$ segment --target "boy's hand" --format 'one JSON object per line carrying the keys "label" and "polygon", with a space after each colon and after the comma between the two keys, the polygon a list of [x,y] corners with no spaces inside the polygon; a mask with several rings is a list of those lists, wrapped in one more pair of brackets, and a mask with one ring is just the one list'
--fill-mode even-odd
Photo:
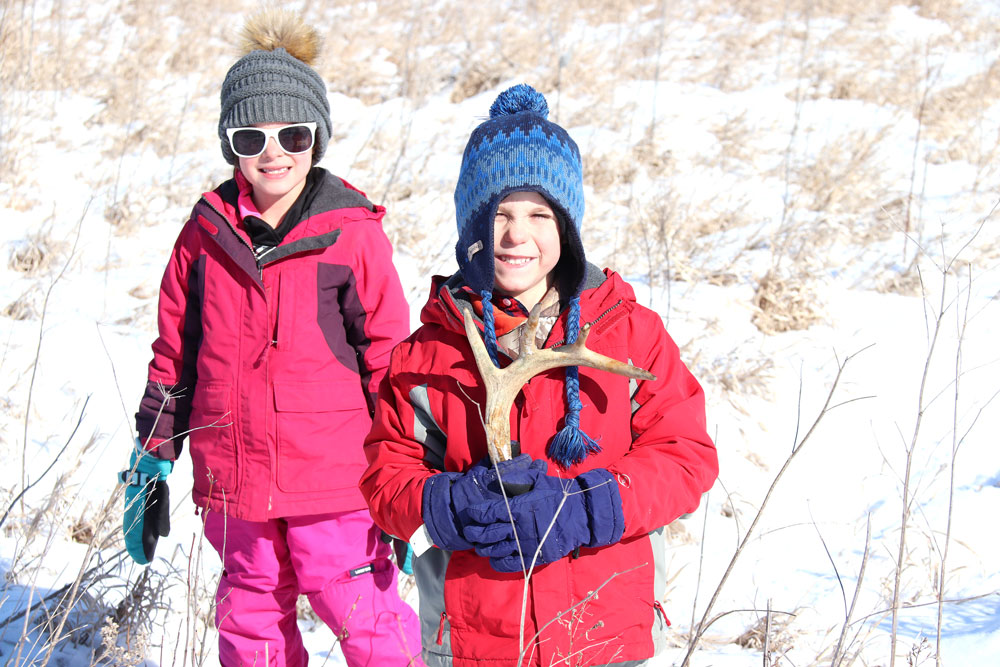
{"label": "boy's hand", "polygon": [[424,484],[423,495],[422,516],[435,546],[453,551],[472,549],[475,545],[463,536],[463,529],[468,521],[467,516],[470,508],[484,503],[498,501],[503,504],[504,497],[500,485],[502,480],[508,497],[532,488],[534,479],[545,476],[546,465],[545,461],[534,461],[527,455],[520,455],[511,460],[501,462],[493,467],[486,458],[464,472],[441,472],[429,478]]}
{"label": "boy's hand", "polygon": [[624,531],[623,509],[617,483],[609,471],[597,468],[571,480],[545,475],[535,480],[533,488],[528,492],[509,500],[509,506],[501,500],[470,507],[464,533],[468,540],[475,543],[477,554],[489,558],[493,568],[500,572],[524,572],[533,564],[545,564],[560,559],[581,546],[596,547],[612,544],[621,539]]}
{"label": "boy's hand", "polygon": [[158,537],[169,535],[169,492],[165,479],[172,470],[173,462],[158,458],[141,450],[137,444],[131,456],[129,469],[119,474],[119,482],[126,484],[123,523],[126,549],[135,562],[142,565],[148,564],[153,557]]}

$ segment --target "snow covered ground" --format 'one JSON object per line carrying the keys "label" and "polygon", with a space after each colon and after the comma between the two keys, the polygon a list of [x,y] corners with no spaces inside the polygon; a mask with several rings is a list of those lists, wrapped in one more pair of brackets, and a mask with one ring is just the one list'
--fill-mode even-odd
{"label": "snow covered ground", "polygon": [[[681,664],[688,642],[783,464],[797,448],[712,607],[692,665],[760,665],[765,612],[771,608],[770,664],[830,664],[848,614],[844,664],[889,665],[896,570],[900,570],[897,663],[994,665],[1000,653],[1000,544],[993,526],[1000,509],[999,403],[1000,229],[994,209],[1000,199],[1000,10],[993,2],[883,3],[761,3],[757,6],[691,1],[595,9],[586,3],[485,13],[503,25],[468,24],[466,36],[486,53],[531,22],[557,58],[470,60],[496,66],[473,95],[455,94],[465,76],[444,28],[471,18],[453,3],[366,3],[325,8],[320,22],[352,21],[375,34],[370,43],[346,44],[339,30],[328,37],[341,61],[324,66],[337,130],[322,164],[389,206],[387,222],[415,324],[432,274],[453,272],[454,220],[451,196],[464,142],[500,89],[523,80],[540,88],[585,155],[588,203],[583,235],[589,258],[626,274],[641,301],[659,311],[709,395],[708,419],[720,452],[721,476],[698,512],[672,526],[668,559],[673,578],[665,605],[677,644],[653,664]],[[95,624],[117,611],[147,619],[146,665],[195,664],[195,655],[212,657],[212,632],[198,648],[219,562],[202,542],[189,494],[190,462],[182,457],[172,477],[173,532],[160,543],[146,586],[162,585],[163,607],[142,614],[122,603],[142,575],[114,542],[120,502],[106,518],[102,513],[125,461],[154,331],[157,283],[180,224],[201,191],[228,176],[214,137],[219,81],[234,57],[218,45],[230,33],[218,26],[197,43],[207,58],[179,60],[189,18],[167,1],[145,7],[162,29],[154,68],[128,67],[149,57],[132,3],[11,3],[0,17],[38,29],[29,71],[62,82],[57,65],[89,77],[59,88],[27,83],[5,51],[1,129],[0,396],[0,571],[0,657],[4,664],[43,664],[47,635],[33,630],[42,600],[88,570],[86,591],[68,619],[55,664],[88,665],[99,642]],[[331,632],[304,613],[300,622],[315,664],[344,664]],[[429,83],[410,78],[430,63],[444,72]],[[404,52],[388,37],[415,34]],[[253,6],[231,3],[231,23]],[[938,588],[942,580],[941,639],[937,641]],[[909,515],[900,559],[904,498]],[[364,76],[341,71],[365,62]]]}

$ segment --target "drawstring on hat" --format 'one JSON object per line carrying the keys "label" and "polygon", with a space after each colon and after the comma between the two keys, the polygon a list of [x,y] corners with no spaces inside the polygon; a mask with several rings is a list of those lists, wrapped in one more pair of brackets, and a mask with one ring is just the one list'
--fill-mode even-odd
{"label": "drawstring on hat", "polygon": [[484,330],[484,338],[486,345],[487,351],[494,365],[499,368],[498,349],[498,343],[497,341],[491,290],[484,290],[479,294],[482,298]]}
{"label": "drawstring on hat", "polygon": [[[583,461],[589,454],[601,451],[599,444],[580,428],[580,413],[583,407],[579,397],[579,370],[577,366],[566,367],[565,376],[565,392],[568,410],[565,419],[565,425],[556,435],[550,444],[547,454],[552,460],[565,469]],[[574,344],[579,336],[580,322],[580,308],[579,297],[574,297],[570,300],[567,325],[567,344]]]}

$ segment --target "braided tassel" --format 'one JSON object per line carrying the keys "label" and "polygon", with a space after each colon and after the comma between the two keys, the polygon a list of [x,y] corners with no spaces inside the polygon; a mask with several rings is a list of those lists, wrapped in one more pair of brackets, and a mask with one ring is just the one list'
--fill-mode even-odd
{"label": "braided tassel", "polygon": [[484,330],[484,337],[487,351],[494,365],[499,367],[498,352],[498,345],[496,335],[493,305],[491,300],[492,296],[491,291],[487,290],[483,290],[480,294],[482,298]]}
{"label": "braided tassel", "polygon": [[[565,419],[565,425],[556,435],[550,444],[548,453],[549,458],[565,469],[583,461],[591,453],[602,451],[595,440],[585,433],[580,427],[580,413],[583,407],[579,397],[579,369],[575,366],[566,367],[565,377],[566,397],[568,410]],[[579,336],[580,320],[580,306],[578,297],[574,297],[570,301],[567,325],[567,344],[573,344]]]}

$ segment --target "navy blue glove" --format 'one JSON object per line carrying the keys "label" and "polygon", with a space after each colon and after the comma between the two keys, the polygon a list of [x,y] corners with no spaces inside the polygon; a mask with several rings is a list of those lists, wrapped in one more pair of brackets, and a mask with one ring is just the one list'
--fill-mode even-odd
{"label": "navy blue glove", "polygon": [[599,547],[619,542],[624,532],[624,519],[618,483],[607,469],[593,469],[571,480],[547,475],[535,479],[531,490],[508,501],[489,501],[469,508],[463,532],[466,539],[474,544],[478,554],[489,558],[492,566],[498,572],[524,572],[533,564],[546,564],[562,558],[580,546]]}
{"label": "navy blue glove", "polygon": [[169,515],[169,492],[165,479],[172,470],[173,462],[158,458],[141,450],[138,442],[131,455],[129,469],[119,474],[119,481],[127,485],[124,492],[125,502],[123,521],[123,529],[127,551],[135,562],[142,565],[148,564],[153,557],[158,537],[168,535],[170,530]]}
{"label": "navy blue glove", "polygon": [[423,487],[422,502],[422,518],[435,545],[444,549],[455,551],[471,549],[475,546],[463,536],[463,528],[466,523],[469,508],[483,503],[495,501],[503,502],[503,492],[500,487],[500,480],[504,481],[508,496],[530,489],[535,477],[544,477],[546,466],[545,461],[533,461],[528,455],[522,454],[510,460],[501,462],[495,466],[491,465],[488,458],[474,465],[465,472],[441,472],[427,479]]}

